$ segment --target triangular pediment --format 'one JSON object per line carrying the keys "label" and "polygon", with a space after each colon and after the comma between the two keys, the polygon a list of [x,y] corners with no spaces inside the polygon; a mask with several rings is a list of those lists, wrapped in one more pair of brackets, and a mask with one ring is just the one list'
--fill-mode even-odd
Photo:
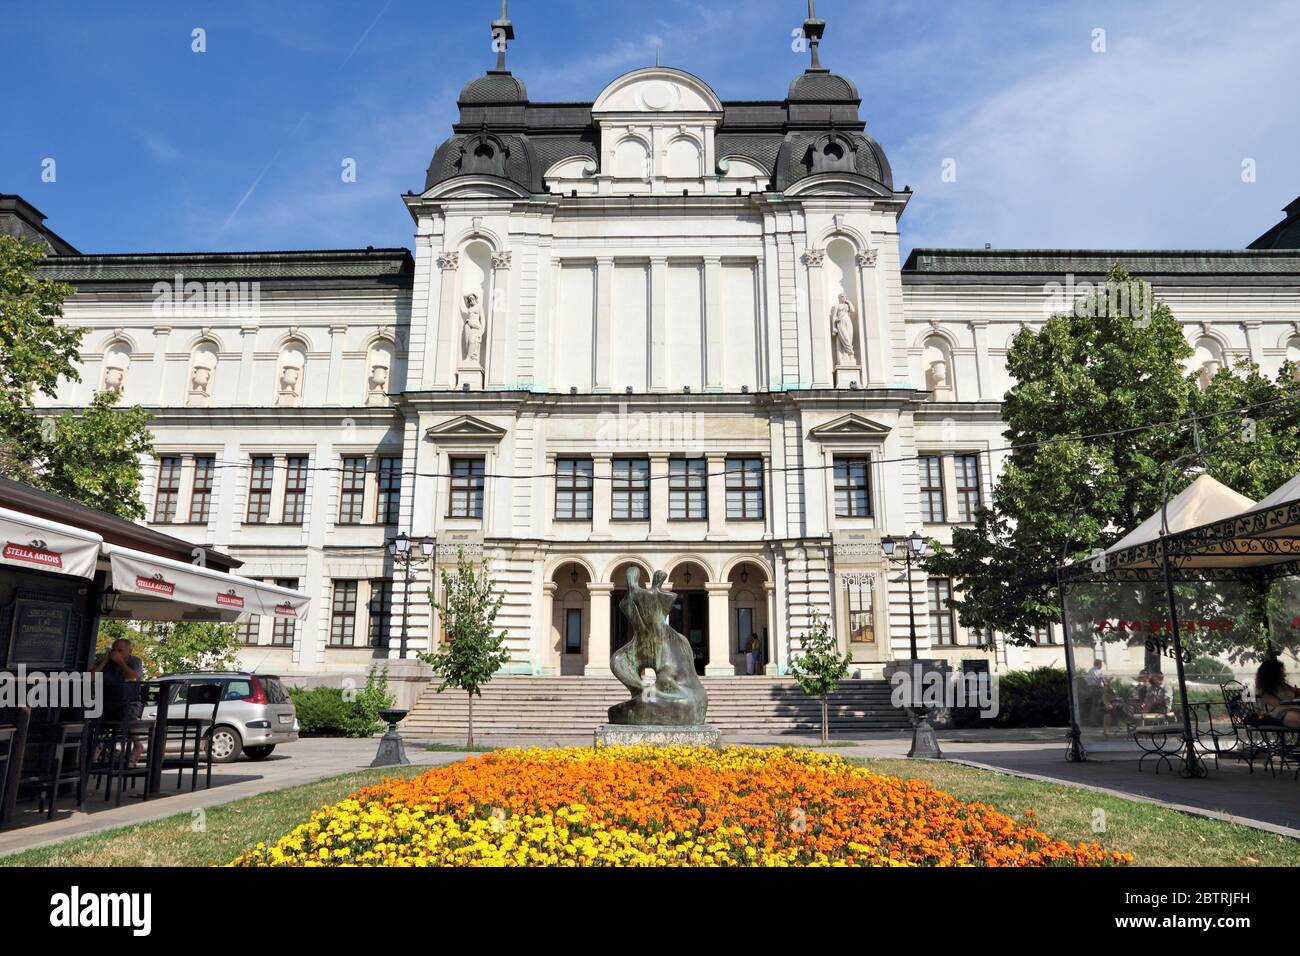
{"label": "triangular pediment", "polygon": [[817,441],[866,439],[878,439],[890,433],[890,428],[879,423],[856,414],[852,413],[811,429],[809,433],[810,438]]}
{"label": "triangular pediment", "polygon": [[490,441],[498,441],[506,435],[506,430],[471,416],[460,416],[430,427],[426,432],[426,438],[432,440],[455,439],[459,440],[474,439]]}

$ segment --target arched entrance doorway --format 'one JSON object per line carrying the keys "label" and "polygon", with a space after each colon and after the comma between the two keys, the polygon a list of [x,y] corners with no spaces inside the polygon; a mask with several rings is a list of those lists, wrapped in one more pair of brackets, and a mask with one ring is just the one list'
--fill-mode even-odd
{"label": "arched entrance doorway", "polygon": [[552,661],[556,661],[554,673],[566,676],[581,676],[585,671],[589,657],[591,624],[590,573],[584,564],[570,561],[557,567],[548,583],[548,589],[551,594],[550,636],[549,649]]}
{"label": "arched entrance doorway", "polygon": [[[732,652],[737,675],[764,675],[768,664],[773,660],[769,617],[771,582],[763,565],[753,561],[741,561],[727,571],[729,622],[729,646]],[[758,648],[752,648],[751,643],[756,643]]]}
{"label": "arched entrance doorway", "polygon": [[[697,673],[702,674],[709,661],[709,604],[706,586],[709,579],[707,568],[697,562],[688,560],[677,564],[672,569],[664,587],[678,595],[669,616],[669,625],[687,638],[692,648]],[[611,577],[614,589],[611,595],[610,620],[611,655],[631,639],[629,624],[619,607],[627,593],[626,572],[629,567],[635,566],[641,569],[640,586],[649,587],[652,579],[650,571],[638,562],[629,561],[618,565]]]}

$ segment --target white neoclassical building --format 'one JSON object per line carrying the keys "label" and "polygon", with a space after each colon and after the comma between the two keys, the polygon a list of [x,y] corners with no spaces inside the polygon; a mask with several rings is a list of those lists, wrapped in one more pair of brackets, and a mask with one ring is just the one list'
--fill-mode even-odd
{"label": "white neoclassical building", "polygon": [[[743,647],[757,633],[766,673],[784,674],[805,628],[820,613],[866,677],[908,652],[913,619],[923,656],[993,660],[998,668],[1061,661],[1051,632],[1037,649],[981,648],[945,604],[961,583],[906,574],[882,556],[881,537],[918,533],[942,541],[974,516],[1001,464],[1000,398],[1009,384],[1004,358],[1013,334],[1044,319],[1053,284],[1099,280],[1117,259],[1154,284],[1182,321],[1204,372],[1246,355],[1270,372],[1300,355],[1300,203],[1250,250],[1200,252],[917,250],[901,263],[898,232],[911,192],[896,188],[884,150],[866,133],[858,90],[818,62],[821,21],[807,23],[814,61],[780,99],[722,102],[703,79],[662,66],[617,76],[591,103],[535,103],[503,62],[460,92],[460,120],[434,154],[422,189],[402,196],[414,223],[414,248],[241,254],[82,255],[43,226],[39,213],[14,196],[0,200],[0,221],[50,242],[44,273],[76,287],[65,318],[87,329],[81,383],[65,383],[53,405],[76,408],[105,387],[152,411],[157,455],[146,471],[150,523],[242,559],[241,573],[295,586],[313,596],[312,612],[300,622],[247,621],[245,665],[296,676],[357,674],[374,660],[430,647],[439,631],[426,596],[434,569],[453,563],[458,550],[489,565],[501,592],[514,674],[603,675],[624,634],[617,608],[629,568],[666,571],[680,600],[673,617],[707,675],[744,673]],[[433,558],[395,567],[385,544],[400,532],[432,543]]]}

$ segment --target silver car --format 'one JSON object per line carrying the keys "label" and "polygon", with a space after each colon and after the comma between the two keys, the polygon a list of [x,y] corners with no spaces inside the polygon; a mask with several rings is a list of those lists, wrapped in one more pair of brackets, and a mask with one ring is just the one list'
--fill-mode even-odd
{"label": "silver car", "polygon": [[[215,724],[209,735],[212,759],[215,763],[229,763],[237,760],[241,752],[251,760],[266,759],[278,745],[298,741],[299,725],[291,698],[279,677],[245,672],[169,674],[150,682],[160,688],[165,685],[180,684],[168,712],[170,718],[195,717],[213,719]],[[156,696],[147,696],[142,716],[152,720],[157,714]]]}

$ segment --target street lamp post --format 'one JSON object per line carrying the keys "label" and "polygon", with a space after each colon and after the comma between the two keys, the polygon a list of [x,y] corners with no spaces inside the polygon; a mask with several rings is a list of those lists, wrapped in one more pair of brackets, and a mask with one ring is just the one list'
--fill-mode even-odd
{"label": "street lamp post", "polygon": [[394,562],[394,566],[401,564],[404,571],[404,593],[400,636],[399,657],[406,660],[408,648],[408,628],[409,606],[412,565],[420,555],[426,562],[435,552],[437,542],[433,539],[412,540],[405,532],[401,532],[387,543],[387,549]]}
{"label": "street lamp post", "polygon": [[[913,727],[913,741],[907,756],[936,759],[942,756],[927,707],[916,704],[919,688],[917,635],[912,586],[912,567],[914,562],[925,556],[929,544],[918,532],[914,532],[905,539],[902,560],[905,565],[908,601],[910,658],[913,663],[910,678],[913,704],[908,708]],[[897,560],[899,541],[891,536],[886,536],[881,543],[882,551],[887,561]]]}

